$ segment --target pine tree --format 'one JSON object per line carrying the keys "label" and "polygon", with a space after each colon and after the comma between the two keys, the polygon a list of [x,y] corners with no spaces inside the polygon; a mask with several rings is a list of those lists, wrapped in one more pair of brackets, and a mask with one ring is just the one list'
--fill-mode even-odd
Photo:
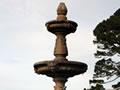
{"label": "pine tree", "polygon": [[[101,87],[101,85],[109,83],[114,81],[118,79],[119,77],[120,79],[120,61],[118,60],[114,60],[113,56],[115,56],[115,55],[119,57],[120,55],[120,9],[118,9],[111,17],[106,20],[104,20],[96,26],[96,27],[93,32],[93,33],[95,37],[94,44],[97,44],[97,52],[95,53],[95,57],[98,58],[99,58],[101,59],[97,61],[95,65],[94,70],[93,80],[90,80],[90,84],[96,84],[96,86],[92,86],[91,89],[87,89],[90,90],[100,90],[99,86],[100,87],[104,88],[103,87],[102,85]],[[119,81],[116,85],[112,85],[114,89],[115,88],[116,88],[120,87],[120,83]],[[101,79],[101,80],[98,79],[102,78]],[[104,80],[106,79],[107,81]],[[101,89],[103,90],[105,89]]]}

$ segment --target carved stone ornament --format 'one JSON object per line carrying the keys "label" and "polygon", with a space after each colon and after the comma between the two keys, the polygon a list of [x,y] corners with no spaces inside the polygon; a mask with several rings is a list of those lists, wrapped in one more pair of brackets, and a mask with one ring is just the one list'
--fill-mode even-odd
{"label": "carved stone ornament", "polygon": [[68,78],[71,77],[75,76],[76,75],[82,74],[82,73],[86,72],[87,68],[87,64],[81,62],[69,61],[68,60],[66,57],[68,54],[67,46],[66,41],[66,35],[71,34],[69,33],[74,33],[76,31],[77,23],[73,22],[74,21],[67,20],[66,13],[67,15],[67,9],[64,3],[60,3],[60,5],[58,7],[57,11],[57,15],[58,15],[56,20],[54,20],[50,21],[45,24],[47,28],[48,31],[56,35],[57,39],[56,37],[56,42],[55,46],[54,53],[55,58],[53,60],[49,60],[35,63],[34,65],[34,69],[37,74],[47,75],[48,77],[52,77],[54,82],[56,83],[56,87],[55,85],[54,90],[65,90],[66,86],[65,88],[65,83],[66,83]]}

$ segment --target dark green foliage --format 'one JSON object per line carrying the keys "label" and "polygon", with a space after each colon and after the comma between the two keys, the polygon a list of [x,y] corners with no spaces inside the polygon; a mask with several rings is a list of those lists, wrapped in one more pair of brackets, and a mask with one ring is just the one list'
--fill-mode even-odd
{"label": "dark green foliage", "polygon": [[106,60],[104,59],[100,60],[96,63],[94,71],[95,72],[94,77],[95,78],[102,78],[107,77],[107,79],[109,79],[114,76],[119,77],[120,75],[120,62],[117,62],[117,64],[114,60],[113,62],[110,58]]}
{"label": "dark green foliage", "polygon": [[89,89],[83,89],[86,90],[104,90],[106,89],[102,86],[104,85],[96,84],[96,86],[91,86],[91,88]]}
{"label": "dark green foliage", "polygon": [[120,83],[119,81],[116,85],[112,85],[113,88],[118,88],[118,86],[120,90]]}
{"label": "dark green foliage", "polygon": [[94,80],[89,80],[90,85],[91,84],[95,84],[94,83],[100,84],[104,83],[104,80],[102,80],[96,79],[98,80],[92,79]]}
{"label": "dark green foliage", "polygon": [[104,85],[96,84],[96,86],[92,86],[91,89],[88,90],[104,90],[106,89],[102,86]]}
{"label": "dark green foliage", "polygon": [[[113,14],[115,15],[112,15],[109,19],[105,20],[101,23],[98,24],[93,33],[94,33],[94,34],[96,38],[96,40],[94,40],[94,43],[98,45],[98,49],[99,49],[95,55],[99,57],[102,56],[112,56],[116,54],[119,54],[120,56],[120,9],[119,9]],[[99,51],[102,49],[104,51]]]}
{"label": "dark green foliage", "polygon": [[[118,60],[114,61],[110,58],[115,55],[118,55],[119,58],[120,54],[120,9],[119,9],[113,14],[115,15],[110,16],[110,18],[106,20],[105,20],[97,25],[93,32],[95,37],[96,37],[94,41],[93,40],[94,44],[97,44],[97,53],[96,51],[95,55],[97,58],[101,58],[100,60],[96,62],[94,71],[93,80],[90,80],[89,82],[90,84],[94,84],[97,86],[91,86],[91,89],[87,89],[89,90],[105,90],[102,85],[103,84],[109,83],[114,81],[119,78],[120,78],[120,61]],[[120,82],[117,83],[119,84],[113,85],[112,86],[113,88],[117,88],[120,87]],[[101,86],[104,89],[100,89]],[[99,86],[99,89],[98,88]]]}

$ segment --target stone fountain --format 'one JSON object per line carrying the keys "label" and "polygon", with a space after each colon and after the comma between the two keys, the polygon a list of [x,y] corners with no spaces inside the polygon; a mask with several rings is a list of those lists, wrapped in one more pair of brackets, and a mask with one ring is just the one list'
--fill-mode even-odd
{"label": "stone fountain", "polygon": [[67,9],[64,3],[60,3],[57,10],[57,15],[58,15],[56,19],[57,20],[54,20],[50,21],[45,24],[47,28],[48,31],[56,35],[56,37],[57,37],[55,46],[54,53],[55,58],[52,60],[44,61],[35,63],[34,65],[34,69],[37,74],[45,75],[52,78],[56,85],[54,86],[54,90],[65,90],[66,87],[65,86],[66,81],[67,83],[67,79],[76,75],[82,74],[82,73],[86,72],[87,68],[87,64],[81,62],[71,61],[70,61],[65,57],[68,56],[68,52],[66,42],[66,36],[71,33],[74,33],[76,31],[77,23],[69,20],[68,21],[66,16],[67,12]]}

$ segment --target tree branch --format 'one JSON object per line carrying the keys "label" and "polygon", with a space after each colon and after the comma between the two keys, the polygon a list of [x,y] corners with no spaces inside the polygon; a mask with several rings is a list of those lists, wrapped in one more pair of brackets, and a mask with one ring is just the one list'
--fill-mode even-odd
{"label": "tree branch", "polygon": [[120,76],[116,77],[115,79],[102,83],[103,84],[109,83],[114,81],[120,77]]}

